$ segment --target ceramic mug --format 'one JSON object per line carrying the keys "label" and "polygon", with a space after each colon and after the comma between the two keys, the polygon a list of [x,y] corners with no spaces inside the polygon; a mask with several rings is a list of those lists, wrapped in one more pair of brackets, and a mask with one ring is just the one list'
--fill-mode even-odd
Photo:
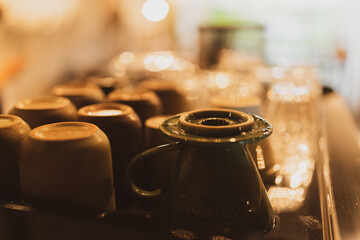
{"label": "ceramic mug", "polygon": [[19,116],[30,125],[31,129],[42,125],[56,122],[71,121],[77,121],[77,112],[75,106],[66,98],[54,96],[39,96],[37,97],[33,97],[17,102],[14,106],[9,112],[9,114],[15,115]]}
{"label": "ceramic mug", "polygon": [[[129,164],[126,173],[126,179],[129,186],[139,197],[148,198],[158,197],[159,203],[156,215],[163,224],[169,224],[173,227],[177,227],[218,232],[225,228],[230,228],[234,231],[256,231],[265,232],[273,228],[275,223],[275,213],[248,147],[247,144],[259,141],[269,136],[272,132],[272,126],[265,120],[260,117],[233,110],[217,109],[205,109],[188,112],[169,118],[161,124],[160,129],[166,136],[179,142],[159,146],[149,149],[133,158]],[[148,158],[157,154],[175,150],[180,151],[165,186],[152,191],[142,189],[138,187],[132,178],[132,168]]]}
{"label": "ceramic mug", "polygon": [[157,95],[153,92],[149,90],[141,90],[139,89],[131,91],[127,91],[119,89],[114,91],[109,94],[108,99],[110,102],[114,102],[128,105],[132,107],[139,116],[143,124],[145,123],[146,119],[158,115],[162,114],[162,107],[161,102]]}
{"label": "ceramic mug", "polygon": [[6,198],[15,196],[19,194],[19,177],[18,156],[21,142],[27,135],[31,130],[27,123],[23,121],[19,116],[0,114],[0,180],[0,196]]}
{"label": "ceramic mug", "polygon": [[103,102],[105,98],[104,94],[100,87],[95,84],[87,82],[78,81],[70,82],[54,86],[51,90],[51,94],[58,96],[65,97],[69,99],[76,107],[78,109],[84,106]]}
{"label": "ceramic mug", "polygon": [[132,199],[131,194],[126,187],[124,177],[126,167],[132,157],[139,153],[142,136],[142,127],[140,119],[131,107],[127,105],[114,103],[101,103],[99,104],[89,105],[79,109],[78,113],[80,121],[89,122],[95,124],[106,134],[109,139],[111,146],[113,165],[113,169],[114,183],[116,203],[117,207],[124,207],[128,206]]}
{"label": "ceramic mug", "polygon": [[61,122],[41,126],[32,130],[22,143],[20,150],[19,164],[20,170],[20,183],[22,194],[31,201],[36,202],[44,202],[76,206],[102,211],[115,210],[115,203],[113,183],[111,152],[109,140],[103,132],[96,126],[90,123],[78,122]]}

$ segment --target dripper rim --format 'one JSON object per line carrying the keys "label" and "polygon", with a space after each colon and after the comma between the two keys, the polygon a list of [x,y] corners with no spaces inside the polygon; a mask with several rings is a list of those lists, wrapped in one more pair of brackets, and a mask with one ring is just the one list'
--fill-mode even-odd
{"label": "dripper rim", "polygon": [[[212,109],[208,109],[196,110],[184,113],[180,115],[178,126],[185,131],[199,136],[227,136],[240,134],[242,132],[250,130],[253,126],[254,118],[249,114],[235,110],[211,108]],[[205,124],[207,122],[212,122],[211,125]],[[196,120],[197,121],[191,121],[195,119]],[[196,119],[202,119],[200,121]]]}
{"label": "dripper rim", "polygon": [[[176,141],[193,143],[202,144],[229,144],[233,143],[240,144],[247,144],[257,142],[270,136],[273,130],[271,125],[268,121],[257,115],[253,114],[248,114],[253,117],[254,121],[251,129],[241,132],[237,135],[217,136],[205,136],[197,135],[187,132],[183,129],[179,127],[179,120],[182,114],[178,114],[164,121],[159,127],[161,132],[166,136],[171,139]],[[234,110],[225,110],[228,111],[236,111]]]}

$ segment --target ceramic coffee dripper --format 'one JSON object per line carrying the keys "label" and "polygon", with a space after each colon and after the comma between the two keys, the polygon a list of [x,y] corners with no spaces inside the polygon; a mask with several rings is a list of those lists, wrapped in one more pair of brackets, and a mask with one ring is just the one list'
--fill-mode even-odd
{"label": "ceramic coffee dripper", "polygon": [[51,90],[51,94],[58,96],[65,97],[69,99],[76,107],[78,109],[84,106],[103,102],[105,98],[104,94],[100,87],[95,84],[87,82],[78,81],[70,82],[54,86]]}
{"label": "ceramic coffee dripper", "polygon": [[30,201],[36,203],[58,204],[91,209],[99,211],[115,210],[115,203],[113,183],[111,151],[109,141],[105,134],[95,125],[89,123],[79,122],[61,122],[41,126],[32,130],[22,143],[20,150],[19,162],[20,174],[20,185],[22,194]]}
{"label": "ceramic coffee dripper", "polygon": [[0,114],[0,197],[5,198],[13,197],[19,194],[19,175],[18,158],[20,145],[22,141],[27,135],[31,130],[27,123],[23,121],[20,117],[12,115],[8,115]]}
{"label": "ceramic coffee dripper", "polygon": [[131,107],[127,105],[114,103],[101,103],[99,104],[89,105],[82,108],[78,111],[80,121],[90,122],[98,126],[106,134],[109,139],[111,146],[113,165],[113,170],[115,194],[116,203],[117,207],[125,207],[131,202],[132,198],[131,199],[132,194],[128,190],[125,185],[124,176],[126,167],[133,156],[134,157],[140,150],[140,146],[142,138],[142,127],[140,119]]}
{"label": "ceramic coffee dripper", "polygon": [[139,116],[143,124],[145,123],[146,119],[158,115],[162,114],[162,105],[160,100],[157,95],[153,92],[149,90],[140,90],[140,89],[129,91],[119,89],[114,91],[109,94],[108,99],[110,102],[114,102],[128,105],[132,107]]}
{"label": "ceramic coffee dripper", "polygon": [[[274,226],[275,214],[262,181],[246,144],[262,140],[270,135],[272,131],[271,125],[265,120],[255,115],[250,115],[239,111],[219,109],[206,109],[189,112],[169,118],[161,124],[160,129],[165,135],[179,142],[159,146],[148,150],[134,157],[127,168],[126,177],[128,185],[138,196],[148,198],[159,197],[159,207],[156,214],[162,221],[176,227],[208,231],[221,232],[224,228],[236,231],[267,231]],[[132,179],[132,169],[136,164],[153,155],[174,150],[180,150],[179,154],[173,167],[170,178],[165,186],[154,191],[150,191],[139,188]]]}
{"label": "ceramic coffee dripper", "polygon": [[31,128],[34,128],[42,125],[56,122],[71,121],[77,121],[77,111],[74,105],[66,98],[54,96],[39,96],[30,98],[17,102],[14,106],[9,112],[9,114],[20,116],[23,120],[27,122]]}
{"label": "ceramic coffee dripper", "polygon": [[180,91],[174,83],[167,81],[156,79],[148,79],[141,83],[138,87],[148,89],[154,91],[162,102],[162,106],[163,114],[168,115],[172,115],[187,111],[189,108],[187,100],[185,94]]}

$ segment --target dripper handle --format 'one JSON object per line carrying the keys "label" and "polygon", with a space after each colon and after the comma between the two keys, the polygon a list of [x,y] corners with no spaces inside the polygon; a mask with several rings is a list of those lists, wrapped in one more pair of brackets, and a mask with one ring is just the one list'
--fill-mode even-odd
{"label": "dripper handle", "polygon": [[126,170],[125,175],[125,181],[126,183],[133,192],[142,197],[146,197],[150,198],[158,196],[161,192],[161,188],[151,191],[145,190],[138,187],[134,182],[132,178],[132,170],[135,165],[140,161],[157,154],[165,152],[178,150],[182,149],[183,145],[178,142],[174,143],[173,143],[161,145],[147,150],[135,156],[129,163]]}

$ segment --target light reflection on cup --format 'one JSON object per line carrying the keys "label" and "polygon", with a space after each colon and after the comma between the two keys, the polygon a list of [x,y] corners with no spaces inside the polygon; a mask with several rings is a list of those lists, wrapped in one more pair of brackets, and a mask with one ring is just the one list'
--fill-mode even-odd
{"label": "light reflection on cup", "polygon": [[13,108],[9,112],[9,114],[20,116],[23,120],[27,122],[31,128],[34,128],[42,125],[56,122],[73,121],[77,121],[77,114],[75,106],[71,103],[69,99],[61,97],[55,96],[38,96],[25,99],[16,103]]}

